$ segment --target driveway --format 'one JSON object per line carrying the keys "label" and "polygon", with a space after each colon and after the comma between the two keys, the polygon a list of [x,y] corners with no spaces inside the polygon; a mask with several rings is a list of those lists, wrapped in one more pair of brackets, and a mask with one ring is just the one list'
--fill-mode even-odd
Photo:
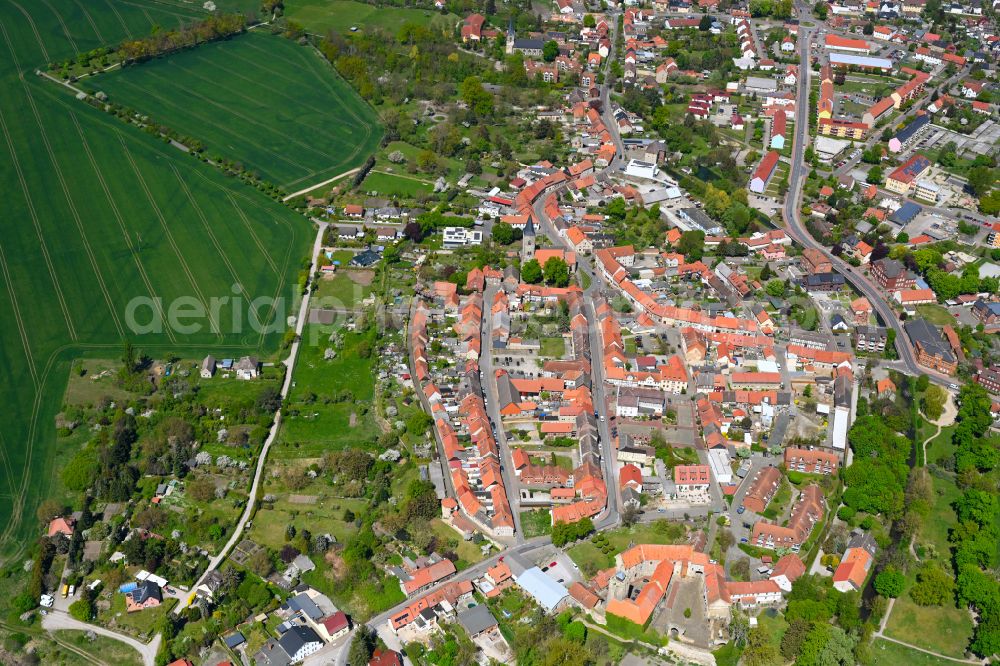
{"label": "driveway", "polygon": [[50,611],[42,620],[42,627],[50,632],[62,630],[91,631],[98,635],[117,640],[130,646],[139,652],[143,660],[144,666],[155,666],[156,657],[162,638],[160,634],[156,635],[150,643],[144,644],[132,638],[99,626],[79,621],[60,611]]}

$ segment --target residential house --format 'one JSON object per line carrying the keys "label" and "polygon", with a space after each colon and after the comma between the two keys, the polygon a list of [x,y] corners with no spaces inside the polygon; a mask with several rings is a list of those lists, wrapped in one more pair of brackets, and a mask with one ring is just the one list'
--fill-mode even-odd
{"label": "residential house", "polygon": [[232,366],[238,378],[244,380],[251,380],[257,378],[260,373],[260,363],[256,357],[246,356],[239,359],[239,361]]}
{"label": "residential house", "polygon": [[162,592],[160,586],[156,583],[149,580],[139,582],[135,588],[125,594],[126,611],[130,613],[140,611],[158,606],[162,603]]}

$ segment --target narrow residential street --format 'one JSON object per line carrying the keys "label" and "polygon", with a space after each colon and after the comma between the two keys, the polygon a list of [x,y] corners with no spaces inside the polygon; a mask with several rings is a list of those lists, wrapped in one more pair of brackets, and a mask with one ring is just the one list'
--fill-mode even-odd
{"label": "narrow residential street", "polygon": [[147,645],[121,633],[115,632],[98,625],[82,622],[60,611],[51,611],[42,618],[42,627],[50,632],[65,630],[81,631],[85,632],[90,631],[98,635],[122,642],[138,651],[142,658],[144,666],[155,666],[157,653],[163,636],[157,634]]}

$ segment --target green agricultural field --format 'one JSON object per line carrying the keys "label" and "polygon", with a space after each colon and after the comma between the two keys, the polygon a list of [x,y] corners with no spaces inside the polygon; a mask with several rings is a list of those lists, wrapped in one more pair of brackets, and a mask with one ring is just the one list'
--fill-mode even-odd
{"label": "green agricultural field", "polygon": [[[50,0],[2,4],[0,13],[0,184],[4,193],[4,212],[0,219],[0,345],[6,381],[0,382],[0,399],[6,410],[0,429],[0,557],[20,557],[36,538],[35,509],[42,498],[62,495],[57,462],[66,458],[71,437],[57,442],[55,425],[73,358],[118,358],[124,338],[155,358],[170,354],[196,358],[207,352],[226,357],[249,353],[272,355],[280,341],[285,313],[264,308],[259,316],[279,322],[272,334],[250,328],[248,301],[259,296],[282,297],[290,305],[301,259],[307,254],[314,231],[306,220],[219,172],[77,100],[68,89],[30,74],[79,52],[149,34],[152,27],[172,28],[200,16],[196,5],[180,6],[152,0],[111,1]],[[242,294],[235,308],[231,302],[212,315],[184,320],[201,328],[183,331],[175,327],[135,328],[176,304],[209,306],[211,298],[233,297],[237,283]]]}
{"label": "green agricultural field", "polygon": [[228,40],[216,42],[86,80],[90,91],[104,91],[110,99],[149,115],[156,122],[204,142],[208,156],[220,156],[241,164],[291,193],[301,191],[360,166],[377,147],[383,132],[374,112],[314,49],[259,30]]}
{"label": "green agricultural field", "polygon": [[371,28],[382,28],[395,32],[406,23],[414,23],[425,26],[435,24],[442,26],[454,26],[459,17],[451,14],[443,15],[439,12],[426,9],[417,9],[376,6],[351,0],[287,0],[285,4],[285,16],[289,19],[302,24],[307,30],[321,34],[333,30],[341,32],[349,31],[353,26],[360,29]]}

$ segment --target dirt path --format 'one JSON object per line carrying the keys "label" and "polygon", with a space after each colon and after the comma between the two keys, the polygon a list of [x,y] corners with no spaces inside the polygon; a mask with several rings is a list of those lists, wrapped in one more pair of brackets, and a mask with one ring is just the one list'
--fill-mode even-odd
{"label": "dirt path", "polygon": [[940,434],[943,428],[954,424],[957,414],[957,407],[956,407],[953,394],[949,392],[944,407],[941,417],[936,421],[929,421],[937,426],[934,434],[927,438],[921,443],[922,457],[925,466],[927,465],[926,450],[926,445]]}
{"label": "dirt path", "polygon": [[322,182],[316,183],[294,193],[290,194],[283,198],[283,201],[287,201],[298,196],[305,194],[316,189],[332,183],[342,178],[353,174],[359,171],[361,167],[359,167],[344,172]]}
{"label": "dirt path", "polygon": [[145,666],[153,666],[162,638],[161,634],[157,634],[150,643],[144,644],[132,638],[100,626],[79,621],[60,611],[52,611],[42,619],[42,626],[51,633],[61,630],[92,631],[96,634],[119,641],[135,649],[142,657]]}
{"label": "dirt path", "polygon": [[951,657],[918,647],[912,645],[883,635],[876,634],[879,638],[917,651],[934,657],[940,659],[963,664],[973,664],[979,666],[989,663],[985,660],[969,659],[964,659]]}

